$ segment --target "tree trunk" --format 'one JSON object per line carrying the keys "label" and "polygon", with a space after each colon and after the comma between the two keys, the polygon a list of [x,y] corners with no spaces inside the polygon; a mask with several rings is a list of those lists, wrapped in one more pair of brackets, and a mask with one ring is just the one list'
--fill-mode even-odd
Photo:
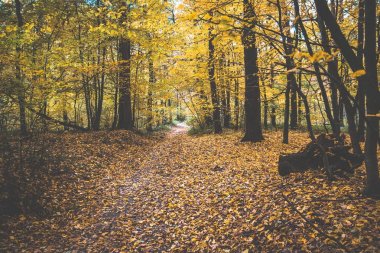
{"label": "tree trunk", "polygon": [[264,128],[267,129],[268,127],[268,107],[269,109],[267,97],[266,86],[264,82],[264,78],[262,78],[262,83],[264,95],[264,120],[263,118],[264,122]]}
{"label": "tree trunk", "polygon": [[151,57],[151,53],[149,53],[149,76],[148,93],[147,106],[148,110],[147,125],[147,131],[152,131],[153,129],[153,97],[152,99],[153,93],[153,86],[155,82],[155,78],[153,61]]}
{"label": "tree trunk", "polygon": [[25,90],[24,85],[22,79],[22,72],[20,64],[22,50],[20,41],[21,39],[22,31],[24,23],[22,13],[22,5],[20,1],[19,0],[15,0],[16,14],[17,18],[18,34],[18,38],[16,46],[16,73],[15,77],[19,87],[18,96],[19,111],[20,131],[21,135],[26,135],[27,133],[26,109],[25,106]]}
{"label": "tree trunk", "polygon": [[[379,90],[377,72],[376,45],[376,0],[365,0],[365,48],[364,50],[367,81],[365,89],[367,100],[367,110],[368,114],[373,115],[379,113],[380,102],[379,97],[380,97]],[[379,135],[379,119],[375,117],[367,117],[367,127],[365,145],[365,158],[367,178],[367,182],[366,193],[370,195],[375,194],[379,194],[380,190],[380,184],[378,163],[377,150],[377,146]]]}
{"label": "tree trunk", "polygon": [[[358,111],[359,115],[358,124],[358,137],[360,141],[364,141],[365,137],[365,101],[364,86],[365,84],[361,81],[363,80],[358,80],[358,88],[356,96],[356,101],[359,107]],[[363,41],[364,43],[364,16],[365,12],[364,7],[364,0],[359,0],[359,4],[358,9],[359,7],[358,18],[358,44],[357,55],[361,64],[363,64],[364,48]]]}
{"label": "tree trunk", "polygon": [[[277,128],[276,121],[276,108],[275,103],[272,99],[271,104],[271,116],[270,114],[271,120],[271,126],[275,128]],[[274,66],[275,65],[271,64],[270,69],[270,87],[273,88],[274,86]]]}
{"label": "tree trunk", "polygon": [[200,127],[203,128],[207,127],[212,125],[213,123],[212,115],[210,115],[208,105],[208,98],[203,89],[203,87],[200,92],[199,97],[201,102],[201,106],[202,118],[200,121]]}
{"label": "tree trunk", "polygon": [[[95,118],[93,124],[93,129],[95,130],[99,130],[100,128],[101,117],[103,108],[104,89],[105,81],[105,65],[106,51],[106,47],[103,47],[102,51],[101,72],[100,81],[97,77],[98,81],[98,86],[96,91],[97,97],[96,95],[97,98],[95,102],[96,103]],[[98,66],[100,63],[100,54],[98,57]],[[100,53],[100,48],[99,51]]]}
{"label": "tree trunk", "polygon": [[288,144],[289,142],[289,101],[290,85],[291,84],[287,83],[285,94],[285,105],[284,118],[283,135],[283,141],[281,141],[285,144]]}
{"label": "tree trunk", "polygon": [[120,38],[119,49],[120,58],[121,62],[119,64],[120,71],[119,75],[120,77],[119,84],[119,91],[120,95],[119,100],[119,112],[118,129],[131,130],[133,129],[132,109],[131,102],[130,77],[130,71],[131,47],[130,40],[125,38]]}
{"label": "tree trunk", "polygon": [[214,133],[218,134],[223,132],[222,131],[221,120],[218,93],[215,78],[215,56],[214,58],[215,51],[214,44],[213,46],[214,35],[212,35],[212,31],[211,28],[209,32],[208,49],[209,53],[208,72],[210,85],[213,110],[213,115]]}
{"label": "tree trunk", "polygon": [[113,112],[114,110],[113,118],[112,129],[116,129],[116,128],[118,124],[118,102],[119,92],[118,83],[119,78],[117,73],[117,82],[115,86],[114,99],[114,105]]}
{"label": "tree trunk", "polygon": [[[302,124],[302,103],[301,99],[298,99],[298,125],[301,126]],[[298,89],[302,90],[302,73],[303,72],[299,71],[298,78]]]}
{"label": "tree trunk", "polygon": [[271,111],[271,126],[275,128],[277,128],[276,121],[276,110],[274,106],[272,106]]}
{"label": "tree trunk", "polygon": [[[320,71],[318,64],[318,63],[314,62],[313,65],[315,71],[318,84],[321,91],[321,96],[322,96],[325,108],[326,115],[332,128],[332,130],[335,136],[339,136],[340,129],[339,127],[334,120],[331,110],[326,90],[324,86]],[[298,19],[299,24],[303,35],[305,39],[306,44],[308,51],[309,54],[312,55],[314,54],[309,39],[306,29],[303,23],[302,19]],[[300,16],[300,14],[298,0],[294,0],[294,1],[296,16]]]}
{"label": "tree trunk", "polygon": [[67,131],[69,130],[69,127],[66,125],[69,124],[69,120],[67,111],[65,108],[63,111],[63,123],[65,124],[64,126],[64,130]]}
{"label": "tree trunk", "polygon": [[228,60],[227,63],[225,71],[226,76],[225,79],[225,86],[226,98],[226,102],[224,118],[224,127],[226,128],[230,128],[231,126],[231,87],[229,75],[228,71],[230,64]]}
{"label": "tree trunk", "polygon": [[240,111],[239,102],[239,83],[238,78],[235,78],[235,82],[234,97],[234,102],[235,126],[235,130],[238,130],[239,128],[239,115]]}
{"label": "tree trunk", "polygon": [[[335,122],[335,124],[339,127],[338,129],[340,134],[340,122],[339,113],[338,94],[336,84],[335,84],[330,80],[331,99],[333,115]],[[333,61],[328,62],[328,69],[329,73],[330,73],[338,78],[340,78],[338,70],[338,60],[336,59],[331,60]],[[323,50],[330,53],[331,55],[331,51],[329,45],[329,38],[325,30],[326,30],[324,24],[319,20],[321,20],[318,16],[318,23],[322,23],[320,24],[323,25],[323,31],[321,31],[322,39],[322,43],[326,45],[328,47]],[[331,9],[336,19],[337,15],[337,4],[335,4],[335,1],[331,1]],[[325,43],[323,43],[324,39],[325,39]],[[324,35],[325,38],[323,38]]]}
{"label": "tree trunk", "polygon": [[[283,143],[288,143],[289,141],[288,134],[289,136],[289,126],[290,102],[289,100],[290,92],[292,92],[292,98],[293,100],[293,91],[296,91],[297,87],[296,79],[293,72],[291,71],[294,67],[294,61],[290,56],[293,52],[293,44],[292,46],[293,41],[289,33],[285,36],[283,25],[284,24],[287,32],[289,29],[289,18],[283,24],[282,15],[282,9],[281,4],[279,0],[277,0],[277,6],[279,17],[279,26],[282,39],[282,43],[284,50],[285,54],[286,66],[288,72],[287,75],[287,80],[285,96],[285,107],[284,116],[283,139]],[[290,123],[293,123],[292,129],[296,128],[296,124],[297,118],[292,118]],[[295,109],[294,106],[294,101],[291,102],[292,110],[291,114],[297,109],[297,105],[295,102]],[[296,113],[291,116],[296,116]]]}
{"label": "tree trunk", "polygon": [[[379,111],[379,93],[377,80],[376,57],[376,0],[366,0],[365,3],[365,51],[364,49],[366,68],[366,74],[357,78],[363,79],[365,93],[367,98],[367,114],[377,114]],[[366,143],[365,148],[365,158],[367,177],[367,184],[366,193],[371,195],[379,192],[380,184],[378,167],[377,148],[377,144],[379,136],[379,120],[375,117],[368,117],[367,120]],[[330,31],[332,37],[352,70],[355,72],[364,69],[358,58],[354,53],[332,14],[328,8],[326,1],[316,0],[315,2],[318,14],[321,16],[327,27]]]}
{"label": "tree trunk", "polygon": [[[330,86],[338,88],[341,94],[341,99],[345,109],[348,125],[349,134],[351,139],[352,146],[355,154],[362,154],[362,152],[359,141],[358,133],[356,128],[355,117],[355,110],[348,98],[347,90],[345,90],[342,80],[339,75],[337,62],[332,61],[328,63],[328,71],[330,82]],[[328,44],[328,39],[326,29],[322,19],[319,16],[318,19],[319,26],[321,33],[323,46],[325,51],[331,54],[330,48]],[[335,124],[340,124],[337,120]],[[339,105],[338,108],[339,110]]]}
{"label": "tree trunk", "polygon": [[[293,130],[297,129],[298,125],[298,115],[297,98],[297,92],[295,88],[292,88],[291,91],[291,106],[290,123],[290,128]],[[293,87],[297,85],[297,83],[296,83],[291,86]]]}
{"label": "tree trunk", "polygon": [[226,82],[226,106],[224,118],[224,127],[229,128],[231,127],[231,99],[230,82],[228,79]]}
{"label": "tree trunk", "polygon": [[[247,141],[256,142],[260,141],[264,139],[262,134],[261,119],[261,109],[260,92],[257,61],[258,54],[256,46],[256,35],[253,30],[255,24],[252,25],[254,26],[250,27],[245,26],[243,32],[242,40],[244,48],[244,59],[245,81],[245,135],[241,141]],[[249,0],[244,0],[244,19],[250,20],[255,17],[253,7],[249,2]]]}
{"label": "tree trunk", "polygon": [[[353,149],[354,149],[355,154],[360,154],[362,153],[356,128],[355,117],[355,110],[352,105],[347,96],[347,92],[343,89],[344,87],[342,80],[338,72],[338,64],[337,60],[328,62],[328,70],[330,82],[330,86],[332,90],[332,100],[334,115],[334,119],[337,125],[340,126],[340,115],[338,101],[334,96],[338,96],[333,91],[339,89],[341,95],[341,99],[343,103],[346,110],[349,132]],[[318,18],[318,22],[321,33],[322,41],[324,49],[327,53],[331,54],[328,37],[325,26],[321,18]]]}

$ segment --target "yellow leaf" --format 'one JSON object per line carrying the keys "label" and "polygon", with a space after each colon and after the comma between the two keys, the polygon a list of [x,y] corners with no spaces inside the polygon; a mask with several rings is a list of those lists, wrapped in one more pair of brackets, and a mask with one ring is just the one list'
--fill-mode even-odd
{"label": "yellow leaf", "polygon": [[351,77],[356,78],[357,78],[366,74],[366,71],[363,69],[359,70],[358,70],[352,73],[351,76]]}

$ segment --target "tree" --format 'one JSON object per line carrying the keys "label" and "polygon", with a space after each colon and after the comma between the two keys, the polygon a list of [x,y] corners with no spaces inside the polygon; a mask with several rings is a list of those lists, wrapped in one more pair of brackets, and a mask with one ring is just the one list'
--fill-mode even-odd
{"label": "tree", "polygon": [[215,48],[213,42],[215,37],[212,33],[211,27],[209,32],[208,47],[209,57],[208,62],[209,66],[208,67],[208,71],[210,86],[211,94],[211,98],[213,109],[213,117],[214,133],[218,134],[222,132],[222,128],[221,121],[219,100],[216,83],[215,78]]}
{"label": "tree", "polygon": [[120,81],[119,94],[120,92],[118,111],[119,116],[118,123],[118,129],[130,130],[133,128],[132,111],[131,101],[130,78],[130,60],[131,56],[130,52],[131,48],[130,40],[124,38],[120,38],[119,48],[119,52],[121,56],[120,71],[119,75],[120,77]]}
{"label": "tree", "polygon": [[[365,0],[365,50],[364,48],[366,72],[366,81],[365,92],[367,99],[367,111],[369,115],[375,115],[379,113],[380,105],[379,97],[380,97],[377,73],[376,44],[376,0]],[[367,126],[365,146],[367,179],[367,184],[366,193],[370,195],[380,193],[380,184],[377,151],[377,145],[379,141],[379,119],[375,117],[367,117]]]}
{"label": "tree", "polygon": [[155,77],[153,60],[150,51],[149,56],[148,62],[149,66],[149,78],[148,95],[147,104],[148,110],[147,127],[147,131],[152,131],[153,129],[153,91],[152,93],[153,86],[155,82]]}
{"label": "tree", "polygon": [[[120,38],[118,51],[120,55],[120,61],[119,67],[120,71],[119,76],[120,80],[119,91],[120,95],[119,100],[119,109],[118,113],[119,117],[118,122],[118,128],[120,129],[129,130],[133,129],[134,124],[133,123],[132,113],[131,88],[131,43],[129,39],[122,36]],[[125,9],[121,18],[125,19],[127,14],[127,10]],[[126,4],[124,4],[124,8],[127,8]]]}
{"label": "tree", "polygon": [[244,0],[244,18],[248,24],[253,24],[251,25],[245,25],[243,29],[242,41],[244,48],[244,60],[245,82],[245,134],[242,141],[258,142],[264,139],[262,134],[261,119],[261,107],[260,92],[258,71],[257,60],[258,54],[256,46],[256,35],[254,30],[255,26],[255,15],[253,7],[249,0]]}
{"label": "tree", "polygon": [[[361,79],[363,84],[365,83],[364,88],[367,100],[367,111],[369,115],[376,115],[379,111],[379,92],[377,80],[376,39],[376,0],[365,0],[365,47],[364,56],[365,54],[366,71],[362,75],[363,65],[353,51],[328,7],[326,1],[315,1],[317,11],[330,31],[332,37],[344,56],[352,70],[357,74],[359,79]],[[367,126],[365,148],[365,158],[367,177],[366,193],[370,195],[378,194],[380,190],[380,184],[377,153],[377,146],[379,135],[379,120],[375,117],[367,117]]]}
{"label": "tree", "polygon": [[22,72],[20,64],[22,49],[21,43],[23,31],[24,22],[22,14],[22,5],[20,1],[21,0],[15,0],[15,6],[17,19],[17,23],[18,31],[17,30],[18,38],[16,48],[16,80],[18,88],[18,97],[19,111],[20,127],[20,131],[22,135],[26,135],[27,133],[26,111],[25,104],[25,91],[23,82],[22,77]]}

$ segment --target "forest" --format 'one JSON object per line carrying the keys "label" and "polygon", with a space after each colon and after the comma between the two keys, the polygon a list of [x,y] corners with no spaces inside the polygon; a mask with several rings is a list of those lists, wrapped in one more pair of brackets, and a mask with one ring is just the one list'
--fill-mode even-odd
{"label": "forest", "polygon": [[379,125],[380,113],[380,3],[375,0],[64,0],[0,0],[0,252],[351,252],[378,252],[380,248],[380,179],[379,175],[380,141]]}

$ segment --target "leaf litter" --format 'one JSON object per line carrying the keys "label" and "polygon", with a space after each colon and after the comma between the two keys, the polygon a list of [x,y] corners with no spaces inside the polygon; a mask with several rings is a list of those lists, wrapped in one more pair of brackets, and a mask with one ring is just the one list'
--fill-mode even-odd
{"label": "leaf litter", "polygon": [[143,136],[124,131],[110,132],[52,135],[48,138],[59,139],[50,148],[50,152],[64,153],[66,158],[59,166],[64,166],[69,172],[55,177],[45,195],[45,205],[52,211],[48,217],[42,218],[22,215],[10,219],[2,225],[0,249],[6,251],[61,252],[158,252],[256,252],[260,251],[305,252],[375,252],[380,248],[379,231],[379,201],[362,197],[360,193],[365,177],[364,167],[360,167],[350,179],[329,182],[324,174],[311,171],[282,178],[278,175],[277,166],[279,153],[295,152],[309,141],[304,133],[295,132],[290,134],[291,144],[281,144],[281,132],[265,132],[265,141],[254,144],[240,142],[241,133],[228,132],[221,135],[189,136],[180,131],[176,134]]}

